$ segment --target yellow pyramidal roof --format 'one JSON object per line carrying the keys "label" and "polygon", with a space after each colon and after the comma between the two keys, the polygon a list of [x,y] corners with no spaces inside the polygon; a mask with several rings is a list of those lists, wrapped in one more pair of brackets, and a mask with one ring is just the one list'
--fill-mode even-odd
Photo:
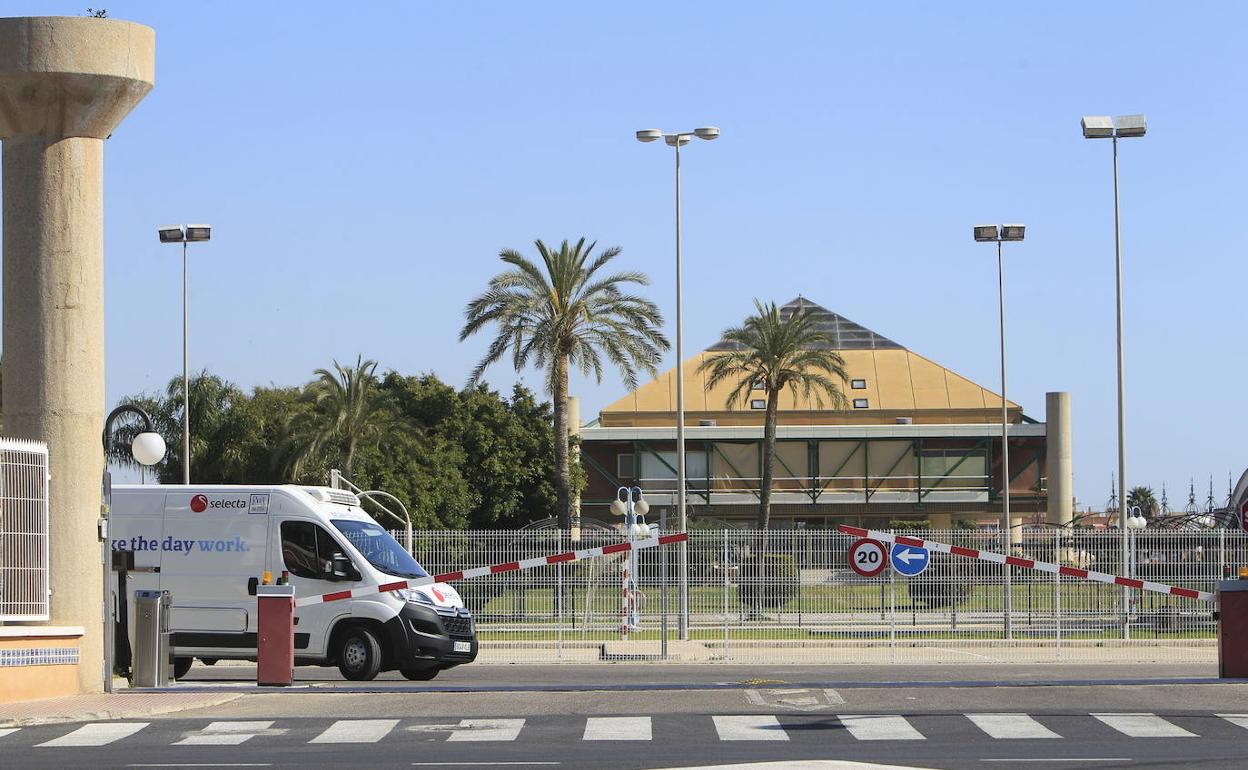
{"label": "yellow pyramidal roof", "polygon": [[[778,402],[782,424],[871,424],[895,422],[897,417],[909,416],[917,423],[979,423],[1000,421],[1000,395],[876,333],[801,297],[780,308],[785,318],[798,310],[816,315],[818,323],[834,341],[831,347],[842,355],[850,380],[842,388],[851,408],[833,411],[825,398],[823,405],[783,391]],[[730,345],[722,341],[684,361],[686,421],[695,425],[699,419],[714,419],[721,425],[762,424],[763,412],[753,401],[767,397],[761,390],[729,410],[725,401],[736,383],[722,383],[708,392],[704,375],[696,371],[703,361]],[[675,369],[670,369],[638,389],[600,410],[601,426],[637,426],[670,424],[676,409]],[[1021,407],[1009,401],[1012,423],[1021,419]]]}

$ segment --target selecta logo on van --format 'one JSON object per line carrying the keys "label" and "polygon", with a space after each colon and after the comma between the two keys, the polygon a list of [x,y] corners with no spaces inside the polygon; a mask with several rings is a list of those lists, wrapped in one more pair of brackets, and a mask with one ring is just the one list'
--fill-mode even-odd
{"label": "selecta logo on van", "polygon": [[[191,499],[189,505],[191,510],[196,513],[201,513],[209,509],[219,510],[232,509],[246,510],[250,507],[248,499],[239,497],[219,498],[211,498],[205,494],[196,494]],[[267,513],[267,500],[265,507]]]}

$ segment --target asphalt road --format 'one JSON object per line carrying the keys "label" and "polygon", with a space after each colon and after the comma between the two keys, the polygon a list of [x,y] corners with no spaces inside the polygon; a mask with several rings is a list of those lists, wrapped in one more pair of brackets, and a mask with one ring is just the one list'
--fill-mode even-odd
{"label": "asphalt road", "polygon": [[[405,680],[356,689],[353,683],[274,692],[249,692],[229,704],[162,717],[28,727],[0,736],[0,765],[27,768],[200,766],[407,767],[657,768],[783,762],[772,767],[854,767],[808,763],[844,761],[918,768],[1075,767],[1248,768],[1248,684],[1132,675],[1119,683],[1071,683],[1058,680],[1050,666],[1040,672],[993,667],[996,685],[972,676],[961,682],[897,681],[881,686],[862,677],[836,680],[827,669],[646,666],[533,666],[480,668],[453,691],[411,688]],[[1113,667],[1080,674],[1134,673]]]}

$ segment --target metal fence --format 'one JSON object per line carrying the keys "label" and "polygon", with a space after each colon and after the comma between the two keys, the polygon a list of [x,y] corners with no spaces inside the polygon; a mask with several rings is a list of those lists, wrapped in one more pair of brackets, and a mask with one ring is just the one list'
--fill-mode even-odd
{"label": "metal fence", "polygon": [[[875,578],[861,578],[847,566],[847,548],[855,539],[832,530],[692,531],[688,545],[689,640],[676,639],[677,584],[675,546],[638,553],[640,627],[621,634],[621,595],[625,554],[463,581],[456,585],[476,617],[487,659],[531,659],[535,653],[572,661],[652,656],[667,626],[669,659],[810,663],[1122,661],[1195,662],[1216,659],[1213,604],[1023,569],[1001,565],[933,552],[928,570],[909,580],[888,570]],[[1208,591],[1215,590],[1226,569],[1248,564],[1248,535],[1226,530],[1143,532],[1133,534],[1125,568],[1119,533],[1039,528],[1017,532],[1011,551],[1024,557]],[[438,573],[620,542],[619,533],[586,533],[574,544],[566,532],[542,531],[417,532],[413,552],[429,571]],[[906,533],[941,542],[999,552],[1002,545],[999,532],[956,530]],[[1005,611],[1007,590],[1012,598],[1008,625]]]}
{"label": "metal fence", "polygon": [[49,616],[49,563],[48,454],[46,444],[0,437],[0,621],[14,621],[48,620]]}

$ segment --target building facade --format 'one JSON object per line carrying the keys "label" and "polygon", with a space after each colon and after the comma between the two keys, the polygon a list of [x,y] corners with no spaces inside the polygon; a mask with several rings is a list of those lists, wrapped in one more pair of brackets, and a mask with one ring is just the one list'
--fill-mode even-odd
{"label": "building facade", "polygon": [[[820,527],[840,524],[885,527],[897,522],[926,522],[939,530],[962,522],[999,527],[1002,510],[1001,397],[990,390],[862,326],[800,297],[780,308],[783,316],[799,311],[814,314],[845,361],[849,379],[843,389],[850,408],[836,411],[786,392],[780,395],[771,515],[773,527]],[[684,362],[687,512],[691,519],[745,524],[756,520],[762,471],[765,392],[728,408],[729,382],[708,390],[697,366],[727,344],[722,341]],[[581,502],[583,515],[604,519],[619,486],[640,486],[655,512],[671,512],[676,499],[675,370],[670,370],[601,410],[598,418],[580,429],[581,461],[588,475]],[[1011,515],[1016,525],[1038,515],[1056,523],[1070,519],[1069,396],[1055,393],[1048,396],[1044,423],[1025,415],[1019,405],[1008,402]],[[1050,492],[1060,492],[1050,507]]]}

